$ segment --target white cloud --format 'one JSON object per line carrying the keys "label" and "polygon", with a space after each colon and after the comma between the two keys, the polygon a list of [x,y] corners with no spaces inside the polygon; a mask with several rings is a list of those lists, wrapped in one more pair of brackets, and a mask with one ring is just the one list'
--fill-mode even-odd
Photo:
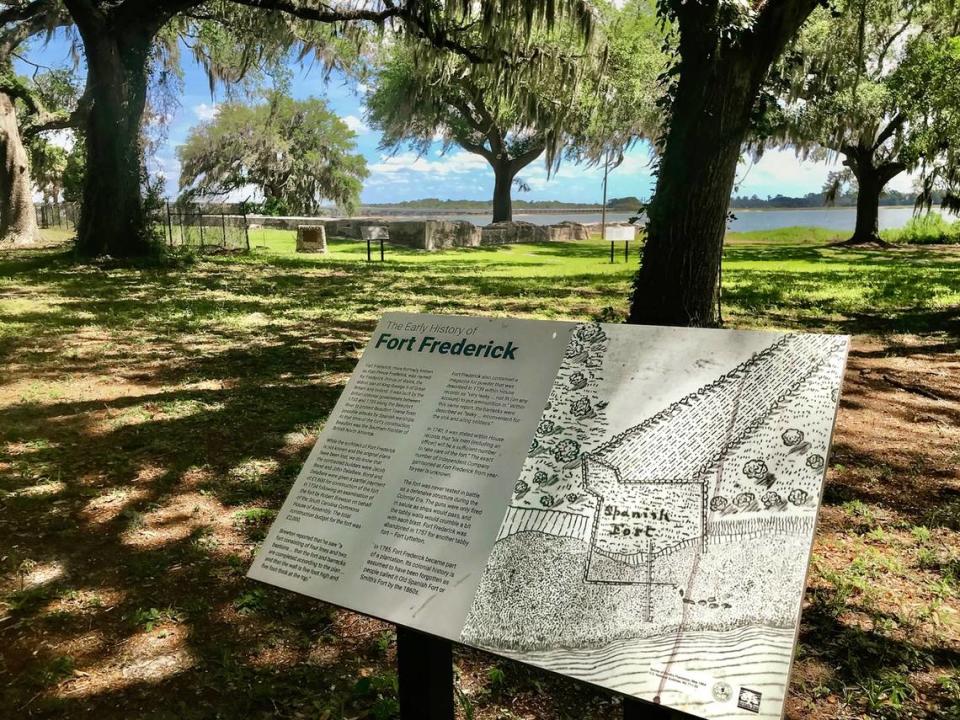
{"label": "white cloud", "polygon": [[202,121],[209,121],[215,119],[220,110],[219,103],[206,104],[208,103],[201,103],[192,107],[192,110],[197,117]]}
{"label": "white cloud", "polygon": [[68,152],[73,149],[75,142],[75,136],[72,130],[68,129],[56,130],[44,133],[44,139],[52,145],[62,148]]}
{"label": "white cloud", "polygon": [[768,150],[755,164],[748,158],[742,159],[737,169],[737,193],[744,195],[756,194],[761,196],[780,193],[787,195],[796,195],[820,191],[830,171],[838,169],[837,163],[815,162],[799,158],[794,151],[787,149]]}
{"label": "white cloud", "polygon": [[[749,196],[755,194],[761,197],[779,194],[790,196],[799,196],[812,192],[819,192],[825,183],[830,172],[844,169],[838,160],[827,162],[800,159],[791,149],[769,150],[755,163],[746,158],[742,159],[737,171],[737,194]],[[917,176],[902,172],[887,185],[887,189],[912,193]]]}
{"label": "white cloud", "polygon": [[364,94],[368,91],[369,87],[366,83],[358,83],[356,90],[358,94]]}
{"label": "white cloud", "polygon": [[348,115],[340,119],[352,130],[352,131],[359,135],[369,132],[369,128],[363,121],[363,120],[355,115]]}
{"label": "white cloud", "polygon": [[480,171],[489,171],[489,166],[485,160],[479,156],[463,151],[458,151],[436,159],[424,158],[412,152],[407,152],[381,157],[380,162],[371,164],[368,168],[371,174],[368,184],[379,184],[401,182],[413,175],[445,178]]}

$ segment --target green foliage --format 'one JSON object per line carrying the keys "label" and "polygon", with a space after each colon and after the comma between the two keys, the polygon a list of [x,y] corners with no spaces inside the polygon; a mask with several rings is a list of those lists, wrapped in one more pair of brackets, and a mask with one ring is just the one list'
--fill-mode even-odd
{"label": "green foliage", "polygon": [[81,202],[83,186],[86,170],[86,160],[85,141],[82,134],[75,134],[74,144],[67,156],[65,166],[61,178],[63,200],[67,202]]}
{"label": "green foliage", "polygon": [[137,608],[129,618],[130,621],[133,626],[146,632],[151,632],[159,625],[166,622],[178,622],[181,618],[180,614],[172,608],[159,609],[154,607],[148,608]]}
{"label": "green foliage", "polygon": [[626,196],[628,197],[616,198],[612,198],[608,200],[607,205],[608,209],[617,210],[623,210],[633,212],[637,212],[643,203],[640,199],[635,196]]}
{"label": "green foliage", "polygon": [[[803,30],[773,70],[768,89],[778,100],[767,105],[767,114],[756,133],[755,144],[792,144],[802,156],[822,159],[843,156],[847,170],[835,177],[839,185],[876,174],[882,186],[901,172],[921,169],[929,177],[928,163],[936,163],[959,130],[955,125],[960,106],[960,58],[951,49],[955,10],[936,0],[839,0],[814,12]],[[933,193],[933,181],[927,191]]]}
{"label": "green foliage", "polygon": [[506,674],[500,666],[492,666],[487,673],[487,680],[490,691],[495,694],[501,693],[505,687],[506,683]]}
{"label": "green foliage", "polygon": [[48,686],[53,685],[68,677],[72,676],[76,668],[76,661],[72,656],[56,656],[42,665],[35,673],[33,678],[39,686]]}
{"label": "green foliage", "polygon": [[270,524],[277,515],[277,511],[266,508],[255,507],[238,511],[234,515],[238,525],[240,525],[250,540],[258,541],[265,539]]}
{"label": "green foliage", "polygon": [[894,230],[884,231],[883,236],[888,242],[921,245],[932,244],[960,244],[960,219],[950,222],[938,213],[926,213],[910,219],[904,227]]}
{"label": "green foliage", "polygon": [[361,677],[353,686],[353,694],[356,699],[369,707],[369,716],[374,720],[391,720],[399,715],[399,702],[397,697],[399,689],[397,674],[390,672]]}
{"label": "green foliage", "polygon": [[234,601],[233,605],[237,612],[242,615],[262,612],[266,609],[268,602],[268,597],[264,590],[257,588],[244,593]]}
{"label": "green foliage", "polygon": [[[601,67],[587,69],[585,88],[578,99],[575,110],[579,117],[571,126],[574,132],[570,142],[570,154],[577,159],[606,161],[608,154],[614,165],[622,161],[622,152],[641,138],[654,139],[663,132],[664,115],[659,105],[664,90],[657,79],[666,71],[668,56],[664,50],[669,44],[659,24],[654,0],[627,0],[619,10],[613,5],[601,5],[601,28],[604,34],[606,57]],[[639,200],[626,210],[636,211],[640,206]]]}
{"label": "green foliage", "polygon": [[[659,38],[654,15],[648,2],[631,2],[621,11],[605,5],[598,16],[603,37],[585,45],[580,25],[571,21],[537,26],[527,32],[525,18],[536,6],[511,5],[503,9],[501,43],[508,40],[519,61],[508,69],[476,63],[458,53],[433,51],[423,40],[390,45],[382,54],[367,101],[369,121],[383,133],[382,148],[393,149],[406,145],[423,154],[438,137],[446,150],[455,145],[494,162],[512,160],[514,173],[544,153],[548,170],[554,168],[565,146],[573,156],[597,158],[605,147],[620,151],[651,127],[655,79],[659,71]],[[479,23],[466,36],[469,42],[481,44],[484,31]],[[482,3],[474,11],[485,14]]]}
{"label": "green foliage", "polygon": [[178,148],[178,156],[182,164],[180,183],[184,199],[207,198],[224,195],[251,185],[257,186],[271,208],[293,214],[315,214],[326,199],[349,211],[357,204],[363,180],[367,175],[366,162],[362,155],[356,153],[355,134],[318,99],[297,100],[278,92],[271,92],[263,103],[251,106],[233,102],[222,105],[216,117],[195,127],[190,133],[185,144]]}
{"label": "green foliage", "polygon": [[44,202],[59,202],[62,195],[63,179],[68,163],[68,154],[66,150],[59,146],[53,144],[41,136],[36,136],[27,143],[29,153],[32,178],[36,189],[42,194]]}
{"label": "green foliage", "polygon": [[[936,194],[943,194],[942,206],[955,211],[960,208],[957,199],[960,188],[960,158],[954,141],[960,131],[960,37],[954,37],[955,29],[947,31],[917,34],[907,45],[904,60],[893,77],[893,92],[902,113],[909,118],[910,130],[903,154],[905,161],[911,168],[918,167],[921,172],[921,191],[917,203],[918,207],[930,208]],[[945,12],[945,20],[953,17],[955,12]]]}

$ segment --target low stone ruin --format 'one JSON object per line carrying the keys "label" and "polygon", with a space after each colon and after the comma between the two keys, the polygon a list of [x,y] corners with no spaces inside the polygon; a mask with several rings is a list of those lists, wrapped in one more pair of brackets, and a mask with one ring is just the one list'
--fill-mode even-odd
{"label": "low stone ruin", "polygon": [[475,247],[481,245],[481,229],[466,221],[406,220],[404,221],[392,221],[388,223],[389,234],[391,242],[417,249],[421,249],[430,251],[454,247]]}
{"label": "low stone ruin", "polygon": [[483,227],[481,245],[492,245],[552,241],[576,241],[589,239],[589,231],[584,225],[567,221],[553,225],[539,225],[528,222],[520,221],[516,222],[502,222],[492,223]]}
{"label": "low stone ruin", "polygon": [[439,250],[449,248],[536,242],[565,242],[588,240],[593,232],[599,232],[599,228],[569,221],[551,225],[539,225],[524,221],[492,223],[481,228],[468,221],[457,220],[395,219],[382,217],[346,218],[320,218],[266,217],[256,216],[251,227],[297,228],[297,252],[326,252],[326,236],[360,240],[364,238],[363,228],[374,227],[386,227],[390,243],[427,251]]}
{"label": "low stone ruin", "polygon": [[321,224],[314,225],[300,225],[297,227],[296,244],[296,252],[301,253],[319,253],[323,254],[327,253],[327,246],[325,226]]}

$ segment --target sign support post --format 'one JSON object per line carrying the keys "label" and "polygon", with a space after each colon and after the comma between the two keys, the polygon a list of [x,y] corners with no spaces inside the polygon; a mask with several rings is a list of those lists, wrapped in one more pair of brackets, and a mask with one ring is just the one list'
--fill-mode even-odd
{"label": "sign support post", "polygon": [[400,720],[454,720],[455,714],[453,689],[454,677],[453,670],[452,643],[403,626],[397,626],[397,654],[400,712]]}
{"label": "sign support post", "polygon": [[678,717],[669,708],[639,701],[625,697],[623,701],[623,720],[673,720]]}

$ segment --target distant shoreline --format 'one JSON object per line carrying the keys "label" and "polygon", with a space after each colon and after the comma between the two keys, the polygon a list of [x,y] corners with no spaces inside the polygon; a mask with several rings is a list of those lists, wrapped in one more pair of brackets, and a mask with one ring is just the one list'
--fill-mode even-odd
{"label": "distant shoreline", "polygon": [[[399,215],[407,216],[442,215],[490,215],[493,208],[478,208],[474,207],[458,208],[409,208],[393,206],[369,205],[361,205],[357,210],[356,215],[378,215],[382,216]],[[600,205],[594,206],[577,205],[573,206],[532,207],[514,207],[513,215],[568,214],[585,214],[602,213],[604,208]],[[754,213],[792,211],[827,212],[856,210],[855,206],[805,206],[801,207],[785,206],[766,206],[764,207],[730,208],[733,213]],[[607,213],[637,213],[638,209],[607,208]],[[912,209],[913,205],[881,205],[879,209]]]}

